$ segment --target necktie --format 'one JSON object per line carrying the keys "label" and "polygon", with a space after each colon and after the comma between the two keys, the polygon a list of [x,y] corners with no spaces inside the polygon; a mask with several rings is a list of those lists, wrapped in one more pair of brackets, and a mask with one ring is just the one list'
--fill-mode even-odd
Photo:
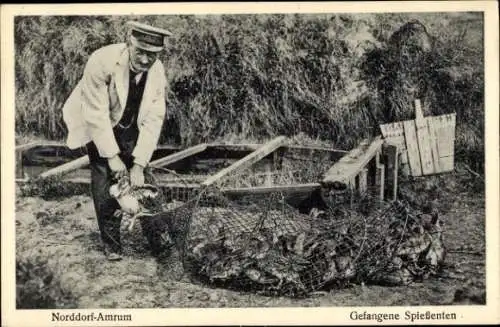
{"label": "necktie", "polygon": [[130,71],[131,77],[131,81],[133,81],[134,85],[138,85],[142,77],[143,72],[136,73],[132,71]]}
{"label": "necktie", "polygon": [[134,78],[136,86],[138,84],[139,84],[140,81],[142,77],[142,71],[141,73],[137,73]]}

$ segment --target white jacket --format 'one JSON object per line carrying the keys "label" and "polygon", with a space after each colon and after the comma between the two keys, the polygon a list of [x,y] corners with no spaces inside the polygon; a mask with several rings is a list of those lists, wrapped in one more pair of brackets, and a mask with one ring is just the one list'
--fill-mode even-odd
{"label": "white jacket", "polygon": [[[123,114],[127,99],[129,76],[129,53],[126,43],[107,45],[92,53],[86,65],[82,78],[67,100],[63,108],[63,119],[68,129],[67,144],[69,148],[74,149],[83,146],[89,142],[94,141],[101,157],[109,158],[119,153],[119,148],[113,133],[113,128],[120,120]],[[152,66],[148,73],[143,96],[140,106],[137,121],[139,129],[139,134],[136,146],[132,154],[135,162],[144,166],[150,161],[158,142],[166,111],[165,95],[166,79],[163,65],[158,59]]]}

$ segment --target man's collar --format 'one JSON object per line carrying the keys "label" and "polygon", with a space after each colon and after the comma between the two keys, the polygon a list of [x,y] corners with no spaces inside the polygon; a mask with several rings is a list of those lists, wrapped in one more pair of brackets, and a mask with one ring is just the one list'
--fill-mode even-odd
{"label": "man's collar", "polygon": [[139,72],[135,70],[130,60],[129,61],[129,68],[131,72],[135,75],[139,74]]}

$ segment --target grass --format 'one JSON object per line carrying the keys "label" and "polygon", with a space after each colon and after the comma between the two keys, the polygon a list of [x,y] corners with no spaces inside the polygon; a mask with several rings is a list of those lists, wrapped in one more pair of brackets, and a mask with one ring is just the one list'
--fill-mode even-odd
{"label": "grass", "polygon": [[60,274],[49,265],[47,256],[41,252],[31,256],[16,256],[16,303],[17,309],[25,309],[76,308],[77,300],[71,292],[61,284]]}
{"label": "grass", "polygon": [[[223,139],[265,140],[276,135],[303,135],[316,140],[327,140],[339,149],[351,149],[363,138],[378,133],[378,124],[413,117],[413,100],[422,98],[425,115],[457,112],[457,159],[470,165],[474,171],[483,172],[484,136],[484,87],[482,17],[480,13],[434,13],[427,14],[220,15],[198,16],[189,15],[161,16],[20,16],[15,19],[16,71],[16,133],[61,140],[66,134],[61,111],[64,102],[80,78],[89,55],[100,47],[113,42],[123,42],[125,35],[124,22],[135,18],[171,30],[174,34],[169,40],[168,50],[159,58],[164,62],[168,82],[167,117],[160,142],[187,145]],[[404,24],[417,19],[425,28],[404,29]]]}
{"label": "grass", "polygon": [[45,178],[34,178],[19,187],[19,195],[23,197],[30,196],[39,196],[45,200],[55,200],[61,197],[72,195],[78,195],[83,194],[90,195],[90,186],[74,183],[68,183],[64,181],[62,176],[53,176]]}

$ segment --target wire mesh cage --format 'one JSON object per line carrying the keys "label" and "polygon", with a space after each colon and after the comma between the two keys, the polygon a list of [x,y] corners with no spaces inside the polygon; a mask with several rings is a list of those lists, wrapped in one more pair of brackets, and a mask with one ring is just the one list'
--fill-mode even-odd
{"label": "wire mesh cage", "polygon": [[412,215],[404,203],[385,204],[368,216],[345,205],[324,210],[315,209],[308,215],[302,214],[285,202],[282,194],[276,192],[265,199],[259,198],[234,201],[227,198],[216,187],[199,192],[195,199],[161,217],[160,221],[165,222],[169,231],[175,235],[177,248],[182,254],[185,272],[202,282],[216,286],[248,291],[269,295],[299,297],[306,296],[315,291],[333,289],[360,282],[390,285],[406,285],[413,281],[425,278],[437,270],[443,260],[444,251],[439,223],[427,215]]}
{"label": "wire mesh cage", "polygon": [[412,209],[410,205],[404,201],[396,201],[391,203],[384,203],[367,217],[366,234],[366,242],[357,263],[357,281],[391,286],[406,285],[416,281],[421,281],[438,272],[445,259],[445,251],[443,239],[443,228],[437,212],[425,213]]}
{"label": "wire mesh cage", "polygon": [[290,296],[295,297],[305,296],[315,291],[341,287],[358,282],[398,285],[406,285],[413,281],[425,278],[435,271],[444,258],[441,230],[437,221],[427,215],[412,215],[404,203],[384,204],[368,216],[346,206],[311,211],[309,215],[302,214],[285,202],[281,193],[272,194],[265,200],[235,202],[212,190],[211,201],[200,200],[195,207],[185,243],[185,260],[189,271],[203,281],[214,285],[257,292],[261,294]]}
{"label": "wire mesh cage", "polygon": [[[437,271],[443,262],[445,253],[442,237],[442,229],[437,214],[426,214],[415,211],[402,201],[384,202],[374,196],[378,189],[374,186],[362,194],[354,193],[349,189],[334,192],[337,201],[326,201],[320,206],[312,206],[307,212],[301,211],[286,201],[287,194],[278,191],[259,195],[248,194],[237,198],[227,196],[225,190],[243,185],[251,188],[267,182],[257,174],[255,169],[234,174],[216,185],[208,187],[193,187],[179,176],[175,182],[162,186],[162,196],[156,199],[160,204],[161,210],[154,216],[145,218],[155,235],[160,248],[163,244],[171,244],[178,250],[186,274],[202,282],[216,286],[249,291],[267,295],[298,297],[307,296],[316,291],[345,287],[352,283],[374,283],[388,285],[407,285],[414,281],[425,279]],[[297,183],[309,181],[323,171],[316,164],[330,166],[333,160],[330,154],[325,154],[319,162],[317,154],[311,153],[310,158],[303,156],[304,160],[284,156],[280,166],[271,171],[272,183]],[[176,173],[165,170],[171,180],[176,178]],[[313,164],[309,161],[312,157],[316,158]]]}

